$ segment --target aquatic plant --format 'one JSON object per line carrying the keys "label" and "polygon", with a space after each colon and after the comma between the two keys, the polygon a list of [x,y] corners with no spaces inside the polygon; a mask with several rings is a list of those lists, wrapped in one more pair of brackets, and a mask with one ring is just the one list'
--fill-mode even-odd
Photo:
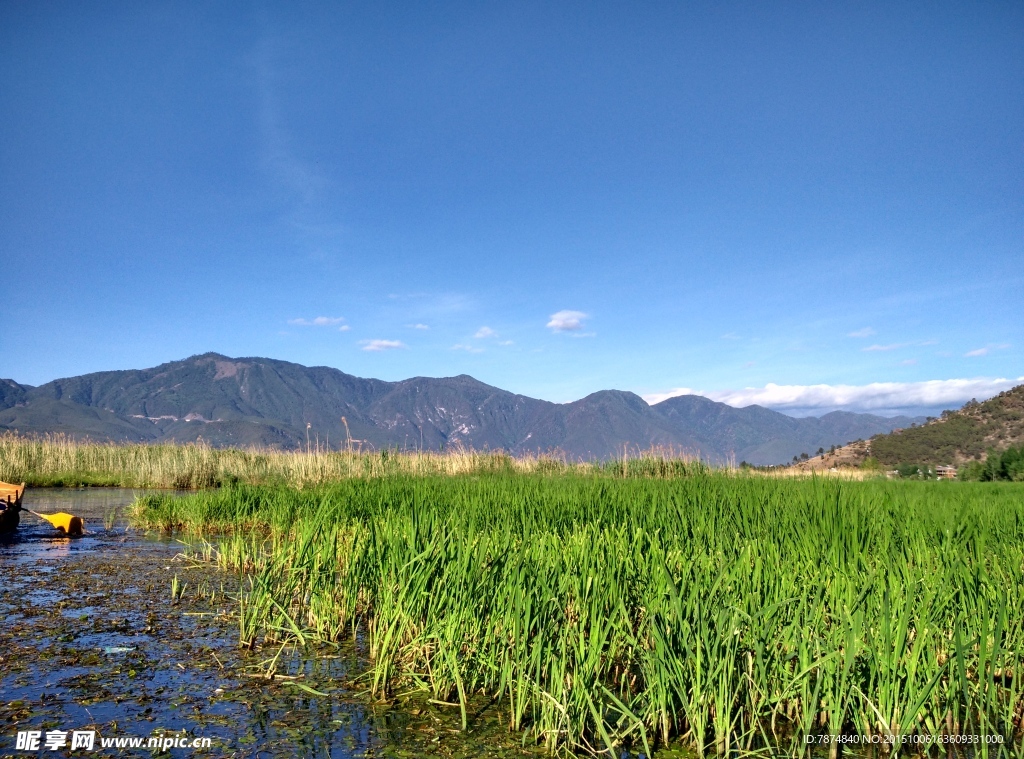
{"label": "aquatic plant", "polygon": [[150,496],[136,503],[136,519],[149,526],[227,535],[206,556],[248,578],[238,611],[241,643],[273,653],[291,642],[359,636],[369,647],[368,685],[379,698],[413,687],[460,711],[465,725],[472,694],[495,696],[507,711],[508,725],[550,748],[599,753],[627,744],[650,747],[676,739],[702,754],[764,749],[802,755],[809,740],[857,735],[903,753],[930,736],[992,736],[974,747],[977,757],[1019,755],[1024,713],[1021,667],[1024,630],[1024,489],[1012,483],[844,482],[732,476],[695,470],[688,477],[619,477],[600,471],[549,476],[508,472],[451,477],[394,476],[351,480],[320,488],[234,486],[181,498]]}

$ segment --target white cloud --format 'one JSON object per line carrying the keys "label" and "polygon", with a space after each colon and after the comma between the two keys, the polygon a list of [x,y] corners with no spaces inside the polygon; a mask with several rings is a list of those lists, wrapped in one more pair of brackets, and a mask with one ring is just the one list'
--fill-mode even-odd
{"label": "white cloud", "polygon": [[350,331],[351,327],[350,326],[346,324],[347,325],[341,325],[338,329],[338,331],[343,332],[345,332]]}
{"label": "white cloud", "polygon": [[875,335],[876,331],[870,327],[865,327],[848,333],[848,337],[855,338],[866,338]]}
{"label": "white cloud", "polygon": [[487,326],[483,326],[474,334],[474,338],[481,339],[495,337],[497,336],[497,332]]}
{"label": "white cloud", "polygon": [[685,388],[677,388],[666,392],[646,394],[644,398],[650,405],[680,395],[697,394],[737,408],[755,404],[783,411],[824,411],[838,409],[863,412],[890,412],[902,409],[956,407],[973,398],[985,399],[1024,382],[1024,376],[1015,379],[989,378],[936,380],[916,382],[882,382],[863,385],[780,385],[769,383],[763,387],[707,392]]}
{"label": "white cloud", "polygon": [[987,346],[970,351],[964,354],[967,357],[979,357],[987,355],[993,350],[1004,350],[1009,348],[1010,344],[989,344]]}
{"label": "white cloud", "polygon": [[[315,326],[319,327],[330,326],[337,326],[343,324],[346,320],[342,317],[334,317],[318,316],[312,319],[300,318],[289,319],[287,323],[293,326]],[[348,328],[342,328],[343,331]]]}
{"label": "white cloud", "polygon": [[883,345],[879,344],[874,344],[860,349],[864,352],[884,352],[897,350],[909,347],[924,347],[937,345],[938,341],[933,339],[923,341],[887,344]]}
{"label": "white cloud", "polygon": [[411,329],[420,330],[429,330],[430,328],[428,325],[420,323],[409,325],[405,325]]}
{"label": "white cloud", "polygon": [[741,338],[734,331],[721,335],[721,339],[732,340],[738,340]]}
{"label": "white cloud", "polygon": [[590,317],[586,313],[578,311],[568,310],[562,310],[551,315],[549,321],[546,326],[556,332],[573,332],[582,330],[584,326],[583,321]]}
{"label": "white cloud", "polygon": [[710,397],[710,394],[706,392],[684,387],[680,387],[662,392],[645,394],[641,397],[650,405],[654,405],[670,398],[687,395],[701,395],[705,397]]}
{"label": "white cloud", "polygon": [[867,352],[890,351],[907,347],[912,344],[906,343],[900,343],[898,344],[894,344],[882,345],[876,344],[863,348],[862,351]]}
{"label": "white cloud", "polygon": [[498,345],[503,346],[509,346],[514,344],[514,341],[510,340],[502,340],[504,341],[499,341]]}
{"label": "white cloud", "polygon": [[372,352],[379,352],[389,350],[407,348],[405,344],[397,340],[375,339],[371,340],[363,340],[359,342],[362,346],[362,350]]}
{"label": "white cloud", "polygon": [[451,350],[464,350],[471,353],[481,353],[485,350],[471,345],[461,344],[457,344],[452,346]]}

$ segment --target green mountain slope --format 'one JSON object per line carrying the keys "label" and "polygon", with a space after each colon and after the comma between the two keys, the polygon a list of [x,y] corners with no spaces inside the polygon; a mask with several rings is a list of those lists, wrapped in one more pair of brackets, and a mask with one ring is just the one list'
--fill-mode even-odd
{"label": "green mountain slope", "polygon": [[1024,442],[1024,385],[1020,385],[982,403],[970,402],[959,410],[943,412],[941,417],[924,425],[877,436],[870,441],[870,453],[882,463],[890,466],[904,463],[956,465],[982,459],[989,448],[1003,449]]}
{"label": "green mountain slope", "polygon": [[8,408],[22,402],[26,396],[27,388],[9,379],[0,379],[0,408]]}

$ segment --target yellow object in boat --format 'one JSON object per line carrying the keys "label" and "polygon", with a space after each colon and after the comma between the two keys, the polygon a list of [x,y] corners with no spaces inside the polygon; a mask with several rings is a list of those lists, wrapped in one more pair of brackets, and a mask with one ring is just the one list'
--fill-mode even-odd
{"label": "yellow object in boat", "polygon": [[29,512],[48,522],[54,527],[62,531],[70,536],[79,536],[83,534],[84,524],[83,520],[79,517],[69,514],[61,512],[53,514],[42,514],[32,511]]}

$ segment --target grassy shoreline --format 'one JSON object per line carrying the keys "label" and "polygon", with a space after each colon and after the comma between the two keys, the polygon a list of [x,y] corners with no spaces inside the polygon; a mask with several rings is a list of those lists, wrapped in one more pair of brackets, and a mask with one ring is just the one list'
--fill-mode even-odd
{"label": "grassy shoreline", "polygon": [[[285,451],[274,449],[221,449],[202,444],[101,443],[77,440],[60,434],[26,438],[12,433],[0,433],[0,481],[24,483],[31,487],[115,487],[186,490],[198,490],[235,484],[288,485],[301,488],[317,486],[344,480],[402,475],[421,476],[507,473],[656,478],[672,479],[710,471],[708,466],[696,458],[665,449],[627,451],[621,458],[607,461],[574,461],[556,454],[512,456],[502,451],[466,451],[428,452],[387,450],[372,453],[351,451]],[[824,477],[857,481],[882,476],[878,473],[846,468],[833,472],[808,472],[792,469],[759,469],[724,467],[717,471],[738,476],[782,478]]]}
{"label": "grassy shoreline", "polygon": [[508,726],[553,749],[598,752],[627,744],[652,746],[678,740],[705,754],[761,748],[792,755],[803,754],[806,734],[866,735],[899,745],[920,736],[999,735],[1002,745],[977,746],[979,757],[1019,755],[1024,715],[1024,497],[1020,485],[773,479],[697,471],[679,478],[584,476],[576,470],[554,477],[508,470],[467,476],[386,476],[305,488],[234,486],[180,498],[153,495],[136,502],[135,519],[147,527],[222,536],[206,557],[244,576],[248,590],[239,597],[239,640],[246,646],[272,653],[291,643],[363,635],[371,648],[373,689],[381,698],[411,687],[465,712],[474,693],[494,697],[508,713]]}
{"label": "grassy shoreline", "polygon": [[513,456],[500,451],[469,451],[427,452],[386,450],[372,453],[351,451],[285,451],[273,449],[220,449],[201,444],[158,444],[81,442],[60,434],[31,438],[6,433],[0,435],[0,480],[27,484],[32,487],[135,487],[153,489],[197,490],[235,484],[286,485],[303,488],[345,480],[403,475],[420,476],[507,473],[582,474],[670,478],[690,475],[708,469],[701,461],[670,451],[651,450],[608,462],[576,462],[554,455]]}

